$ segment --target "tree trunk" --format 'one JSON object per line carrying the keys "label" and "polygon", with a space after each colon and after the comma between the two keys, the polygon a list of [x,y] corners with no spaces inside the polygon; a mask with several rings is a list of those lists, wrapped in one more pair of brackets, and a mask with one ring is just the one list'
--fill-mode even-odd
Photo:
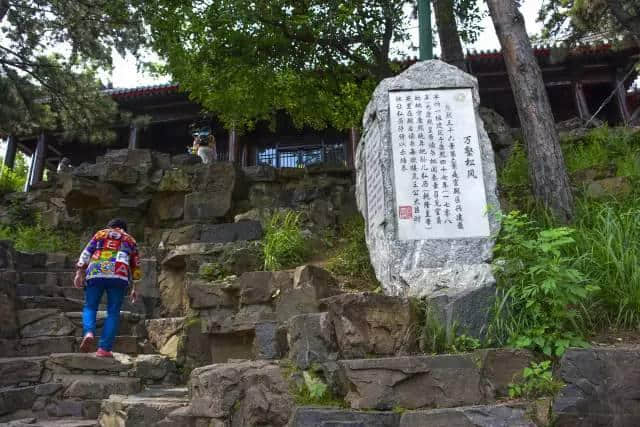
{"label": "tree trunk", "polygon": [[625,9],[623,5],[621,0],[605,0],[612,14],[616,19],[625,29],[629,31],[640,45],[640,15],[633,15]]}
{"label": "tree trunk", "polygon": [[568,222],[573,217],[573,199],[562,152],[560,146],[553,115],[539,65],[536,59],[525,27],[524,20],[514,0],[487,0],[494,26],[502,47],[503,55],[510,81],[527,147],[529,174],[533,189],[534,196],[553,212],[561,221]]}
{"label": "tree trunk", "polygon": [[10,0],[0,0],[0,22],[2,22],[8,11],[10,6],[9,1]]}
{"label": "tree trunk", "polygon": [[463,70],[466,71],[466,66],[461,42],[458,31],[454,13],[454,0],[433,0],[436,22],[440,44],[442,60]]}

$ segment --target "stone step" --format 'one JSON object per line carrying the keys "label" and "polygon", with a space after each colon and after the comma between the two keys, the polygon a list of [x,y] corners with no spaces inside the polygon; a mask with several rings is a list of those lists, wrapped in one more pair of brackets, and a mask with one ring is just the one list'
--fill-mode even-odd
{"label": "stone step", "polygon": [[19,307],[23,309],[41,309],[52,308],[59,309],[66,312],[81,311],[84,304],[82,300],[62,297],[26,296],[17,297]]}
{"label": "stone step", "polygon": [[126,395],[138,393],[142,390],[141,378],[106,375],[87,375],[65,374],[54,374],[50,383],[57,384],[61,384],[62,388],[57,397],[65,399],[96,400],[106,399],[113,394],[117,394]]}
{"label": "stone step", "polygon": [[0,416],[3,416],[14,413],[18,411],[27,411],[31,409],[37,397],[36,390],[37,386],[28,386],[24,387],[8,387],[0,388]]}
{"label": "stone step", "polygon": [[174,362],[168,358],[157,354],[149,354],[134,356],[118,353],[114,353],[112,358],[97,357],[92,353],[66,353],[64,354],[53,354],[46,358],[45,365],[47,372],[53,375],[92,375],[137,378],[141,380],[143,385],[154,385],[162,384],[169,385],[178,383],[177,367]]}
{"label": "stone step", "polygon": [[73,282],[73,278],[75,274],[75,270],[48,270],[44,271],[18,271],[17,283],[22,284],[29,285],[64,286],[71,286]]}
{"label": "stone step", "polygon": [[[144,325],[144,317],[137,313],[133,313],[129,311],[121,311],[120,314],[119,335],[145,336]],[[63,313],[76,327],[76,336],[82,336],[82,312],[75,311]],[[107,312],[103,310],[97,311],[96,322],[96,334],[100,334],[105,320],[107,316]]]}
{"label": "stone step", "polygon": [[[139,337],[130,335],[121,335],[117,336],[114,342],[112,351],[118,353],[129,355],[136,355],[141,352],[141,346],[142,344]],[[97,336],[93,343],[89,348],[88,352],[94,352],[97,350],[97,346],[101,337]],[[76,337],[76,350],[74,351],[79,351],[79,346],[82,340],[82,337]]]}
{"label": "stone step", "polygon": [[62,336],[60,337],[46,337],[28,338],[12,340],[0,340],[0,357],[23,357],[46,356],[53,353],[63,353],[74,352],[77,338],[73,336]]}
{"label": "stone step", "polygon": [[398,427],[401,414],[394,412],[368,411],[343,410],[332,408],[298,407],[293,414],[288,427],[329,426],[352,426],[381,427]]}
{"label": "stone step", "polygon": [[[77,311],[82,310],[84,303],[84,290],[71,287],[28,285],[17,285],[16,294],[20,302],[19,307],[24,309],[35,308],[58,308],[64,311]],[[127,296],[122,303],[122,310],[139,313],[144,313],[144,304],[140,301],[134,304]],[[107,297],[105,292],[101,300],[100,309],[106,309]],[[40,292],[41,288],[44,291]]]}
{"label": "stone step", "polygon": [[76,418],[48,419],[40,419],[33,417],[11,421],[4,425],[8,427],[99,427],[98,421],[93,420],[88,420]]}
{"label": "stone step", "polygon": [[529,405],[518,403],[510,403],[506,404],[484,405],[415,411],[391,412],[360,411],[310,407],[297,407],[290,422],[289,427],[325,426],[355,426],[378,427],[516,427],[536,427],[536,423],[529,417]]}
{"label": "stone step", "polygon": [[47,357],[11,357],[9,358],[0,358],[0,387],[9,387],[33,385],[41,382],[41,378],[43,374]]}
{"label": "stone step", "polygon": [[[82,340],[81,337],[73,336],[45,336],[43,337],[27,338],[11,340],[7,339],[0,340],[0,357],[23,357],[46,356],[55,353],[70,353],[79,351],[79,345]],[[114,345],[113,351],[126,354],[133,355],[140,353],[141,345],[139,338],[135,336],[124,335],[122,336],[117,336]],[[100,337],[97,337],[93,347],[89,351],[95,351],[95,343],[96,345]]]}
{"label": "stone step", "polygon": [[55,286],[36,284],[18,284],[16,287],[16,296],[21,297],[26,296],[61,297],[69,298],[79,300],[84,300],[84,290],[70,286]]}
{"label": "stone step", "polygon": [[[82,323],[82,312],[76,311],[66,312],[53,308],[30,308],[17,311],[17,318],[20,329],[20,336],[23,338],[29,338],[59,336],[82,336],[83,332]],[[136,313],[132,313],[127,311],[120,311],[120,318],[119,335],[125,335],[144,336],[145,333],[143,317]],[[97,312],[96,321],[96,333],[100,334],[107,315],[106,311],[101,310]]]}
{"label": "stone step", "polygon": [[449,408],[490,403],[507,396],[508,384],[514,381],[533,359],[533,355],[527,351],[507,349],[487,349],[471,353],[428,356],[414,356],[367,359],[344,360],[338,361],[344,383],[341,388],[347,392],[345,399],[352,409],[366,409],[389,410],[398,407],[409,409],[438,408]]}
{"label": "stone step", "polygon": [[133,427],[157,427],[164,425],[183,426],[187,427],[189,421],[183,416],[185,422],[176,422],[176,412],[186,408],[189,403],[186,388],[155,388],[146,390],[139,394],[126,396],[118,395],[113,395],[108,399],[103,401],[99,420],[101,427],[118,427],[122,426]]}

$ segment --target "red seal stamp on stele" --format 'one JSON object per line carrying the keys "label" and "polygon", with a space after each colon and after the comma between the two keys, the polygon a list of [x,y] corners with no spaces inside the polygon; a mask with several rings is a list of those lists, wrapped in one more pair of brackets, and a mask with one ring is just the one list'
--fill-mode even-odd
{"label": "red seal stamp on stele", "polygon": [[413,218],[413,213],[412,206],[400,206],[399,209],[399,219],[405,220],[409,220]]}

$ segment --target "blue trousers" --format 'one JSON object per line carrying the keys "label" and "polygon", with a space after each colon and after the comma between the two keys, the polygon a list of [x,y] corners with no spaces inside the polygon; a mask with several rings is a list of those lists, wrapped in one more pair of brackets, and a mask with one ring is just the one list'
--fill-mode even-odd
{"label": "blue trousers", "polygon": [[96,278],[88,280],[85,290],[85,302],[83,310],[83,336],[90,332],[96,335],[96,316],[103,293],[107,292],[107,317],[104,322],[104,326],[100,335],[99,348],[108,351],[112,350],[114,340],[118,333],[120,318],[120,311],[127,289],[127,283],[119,279]]}

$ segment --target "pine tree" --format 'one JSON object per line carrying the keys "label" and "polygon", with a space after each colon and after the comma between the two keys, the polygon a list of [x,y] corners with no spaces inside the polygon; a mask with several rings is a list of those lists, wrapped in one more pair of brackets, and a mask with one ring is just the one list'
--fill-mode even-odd
{"label": "pine tree", "polygon": [[47,130],[63,131],[68,138],[75,137],[97,142],[108,140],[112,137],[105,124],[117,119],[117,108],[109,98],[101,95],[96,73],[111,68],[111,56],[114,49],[123,55],[128,52],[135,53],[144,43],[143,0],[0,0],[0,112],[0,136],[32,134]]}

